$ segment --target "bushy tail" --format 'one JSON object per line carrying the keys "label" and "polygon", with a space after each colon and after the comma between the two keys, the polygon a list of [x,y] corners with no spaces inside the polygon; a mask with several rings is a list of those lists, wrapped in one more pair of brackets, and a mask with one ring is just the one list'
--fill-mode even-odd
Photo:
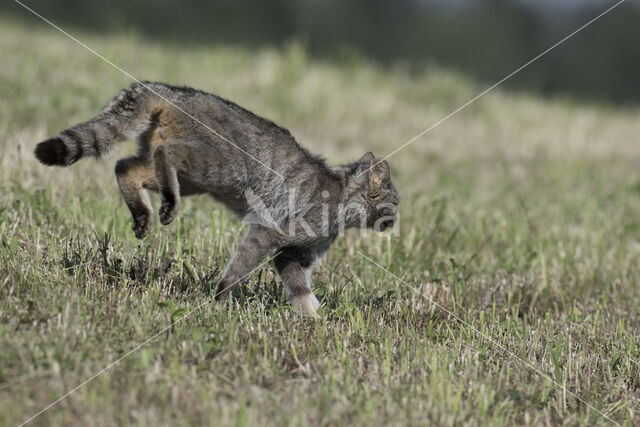
{"label": "bushy tail", "polygon": [[92,156],[99,157],[111,151],[118,142],[132,139],[145,131],[157,102],[151,102],[156,98],[150,91],[145,88],[149,83],[135,83],[128,89],[123,90],[112,102],[95,117],[87,122],[81,123],[63,131],[56,136],[37,144],[35,151],[35,155],[41,163],[48,165],[69,166],[84,157]]}

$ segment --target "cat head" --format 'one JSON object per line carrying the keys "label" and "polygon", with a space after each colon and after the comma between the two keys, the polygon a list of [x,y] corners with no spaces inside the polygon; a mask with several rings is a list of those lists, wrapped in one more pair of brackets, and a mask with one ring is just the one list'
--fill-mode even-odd
{"label": "cat head", "polygon": [[391,180],[389,164],[384,160],[377,160],[372,152],[366,152],[355,164],[351,180],[356,189],[351,198],[356,198],[363,208],[366,219],[366,226],[380,232],[392,228],[397,219],[399,198],[398,193]]}

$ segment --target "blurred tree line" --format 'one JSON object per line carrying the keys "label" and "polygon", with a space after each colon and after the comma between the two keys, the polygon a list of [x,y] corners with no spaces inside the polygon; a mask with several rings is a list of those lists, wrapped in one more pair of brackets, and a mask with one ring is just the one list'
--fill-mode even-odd
{"label": "blurred tree line", "polygon": [[[74,27],[96,32],[131,31],[165,42],[209,44],[235,44],[251,48],[268,45],[279,46],[294,40],[302,41],[311,55],[338,61],[361,55],[385,66],[401,62],[414,71],[435,64],[465,73],[482,82],[495,82],[611,6],[614,1],[534,0],[184,0],[110,0],[22,0],[30,7],[65,28]],[[570,95],[577,98],[620,103],[640,104],[640,1],[628,1],[532,65],[528,69],[506,83],[506,87],[554,95]],[[1,2],[0,12],[33,23],[39,22],[15,2]]]}

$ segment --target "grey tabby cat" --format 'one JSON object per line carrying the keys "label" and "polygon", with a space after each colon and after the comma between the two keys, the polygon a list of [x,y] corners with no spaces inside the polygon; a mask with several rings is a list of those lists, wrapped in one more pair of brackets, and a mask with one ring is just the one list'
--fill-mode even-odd
{"label": "grey tabby cat", "polygon": [[398,194],[391,181],[389,167],[385,161],[377,162],[373,153],[367,153],[356,162],[329,168],[323,160],[302,148],[288,131],[218,96],[185,87],[176,87],[160,83],[142,82],[124,90],[93,119],[72,127],[37,145],[35,155],[45,165],[69,166],[85,156],[99,157],[109,152],[118,142],[138,138],[139,155],[117,161],[115,171],[120,190],[133,217],[133,230],[137,238],[144,238],[150,230],[153,216],[147,189],[161,194],[159,217],[161,224],[170,224],[176,216],[183,196],[208,193],[248,223],[248,229],[217,285],[216,299],[227,295],[233,285],[241,281],[271,253],[276,251],[275,264],[289,300],[306,315],[315,316],[319,304],[311,289],[311,272],[314,264],[326,251],[340,233],[347,227],[367,227],[382,231],[392,226],[396,220]]}

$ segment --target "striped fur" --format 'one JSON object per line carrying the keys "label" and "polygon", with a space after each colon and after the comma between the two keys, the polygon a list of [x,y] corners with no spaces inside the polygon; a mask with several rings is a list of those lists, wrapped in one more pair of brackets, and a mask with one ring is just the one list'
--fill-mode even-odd
{"label": "striped fur", "polygon": [[111,152],[116,143],[136,138],[145,131],[155,110],[159,110],[161,106],[157,100],[153,102],[149,92],[140,84],[134,84],[128,89],[123,90],[114,100],[95,117],[88,121],[74,126],[63,131],[54,137],[38,144],[35,150],[35,155],[44,165],[69,166],[84,157],[101,157]]}
{"label": "striped fur", "polygon": [[223,298],[271,253],[278,251],[274,261],[289,299],[303,313],[314,317],[319,303],[312,292],[311,273],[314,265],[344,228],[363,226],[383,230],[395,222],[398,197],[390,178],[388,164],[384,161],[374,165],[375,156],[369,152],[356,162],[334,167],[327,166],[323,160],[304,149],[287,130],[225,99],[194,89],[147,82],[135,84],[123,91],[93,119],[72,127],[37,145],[35,155],[45,165],[68,166],[85,157],[100,157],[110,152],[118,142],[137,138],[139,149],[137,155],[118,161],[115,169],[118,185],[133,218],[132,230],[140,240],[150,233],[154,216],[148,191],[159,192],[162,202],[157,214],[161,224],[172,223],[178,212],[182,196],[207,193],[223,203],[247,224],[248,230],[223,273],[217,287],[217,298]]}

